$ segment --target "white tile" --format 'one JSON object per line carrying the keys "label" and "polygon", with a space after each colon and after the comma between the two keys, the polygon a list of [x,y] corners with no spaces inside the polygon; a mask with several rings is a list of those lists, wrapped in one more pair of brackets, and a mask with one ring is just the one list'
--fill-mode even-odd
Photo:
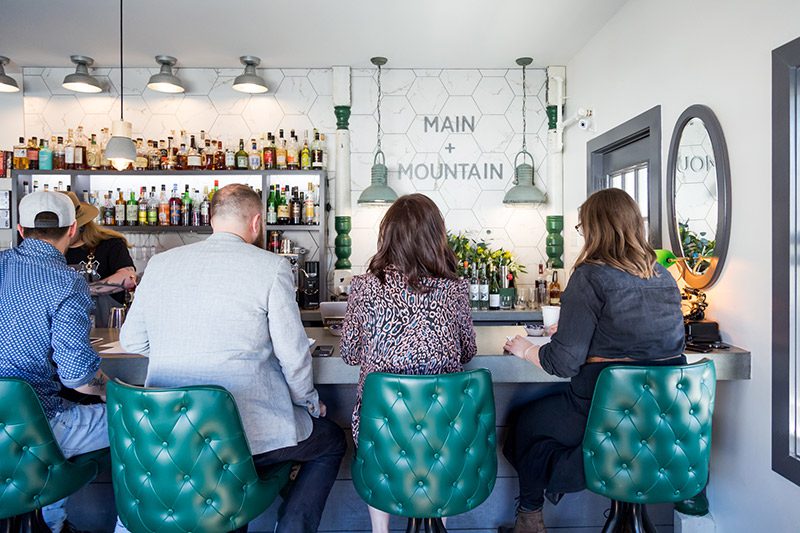
{"label": "white tile", "polygon": [[445,131],[434,131],[430,126],[430,122],[428,122],[428,131],[425,131],[426,128],[425,115],[417,115],[410,127],[407,133],[408,138],[419,152],[439,152],[442,148],[449,133]]}
{"label": "white tile", "polygon": [[311,83],[307,77],[286,77],[275,94],[278,103],[286,114],[302,114],[307,113],[317,96],[315,91]]}
{"label": "white tile", "polygon": [[315,128],[322,132],[332,132],[336,130],[336,118],[334,112],[333,97],[329,95],[319,95],[309,111],[308,115]]}
{"label": "white tile", "polygon": [[351,80],[351,95],[352,99],[351,112],[353,115],[366,114],[371,114],[375,111],[377,104],[377,85],[375,81],[372,77],[356,77]]}
{"label": "white tile", "polygon": [[23,76],[33,75],[38,76],[40,77],[44,70],[44,67],[24,67],[22,68]]}
{"label": "white tile", "polygon": [[[538,171],[540,166],[543,164],[547,154],[545,146],[540,140],[538,136],[534,134],[529,134],[526,136],[527,142],[527,150],[533,157],[534,170]],[[515,134],[512,139],[505,152],[511,164],[514,165],[517,154],[522,148],[522,134]],[[523,159],[521,156],[518,163],[522,163]],[[527,162],[530,163],[530,158],[527,158]]]}
{"label": "white tile", "polygon": [[453,233],[463,233],[469,235],[476,235],[480,232],[481,226],[471,209],[450,209],[445,216],[445,221],[447,230]]}
{"label": "white tile", "polygon": [[311,69],[291,68],[282,68],[281,71],[285,77],[307,77]]}
{"label": "white tile", "polygon": [[190,95],[183,98],[177,109],[176,116],[186,130],[197,135],[201,130],[210,131],[218,115],[216,110],[207,96],[203,95]]}
{"label": "white tile", "polygon": [[25,114],[39,114],[43,113],[45,107],[50,98],[51,94],[44,81],[41,76],[29,76],[25,75],[23,82],[23,89],[24,93],[23,100],[23,109]]}
{"label": "white tile", "polygon": [[161,93],[149,90],[146,90],[142,95],[150,110],[154,114],[175,114],[177,111],[180,104],[184,98],[184,94],[173,94]]}
{"label": "white tile", "polygon": [[371,77],[375,75],[376,69],[374,68],[352,68],[351,71],[351,77]]}
{"label": "white tile", "polygon": [[416,115],[413,109],[405,96],[385,96],[382,100],[381,112],[382,124],[382,130],[387,133],[405,133],[409,128]]}
{"label": "white tile", "polygon": [[504,116],[500,115],[483,115],[479,121],[475,131],[474,136],[481,150],[485,152],[504,152],[508,147],[514,135],[513,130]]}
{"label": "white tile", "polygon": [[[140,95],[147,91],[151,91],[147,87],[150,77],[154,74],[159,72],[159,68],[132,68],[128,67],[124,69],[124,95]],[[115,92],[119,93],[120,81],[120,68],[112,68],[108,75],[109,82],[114,88]]]}
{"label": "white tile", "polygon": [[[537,133],[547,121],[546,111],[537,98],[529,96],[527,99],[527,109],[526,116],[528,133]],[[505,116],[515,133],[522,133],[523,124],[522,123],[522,97],[516,95],[506,111]]]}
{"label": "white tile", "polygon": [[504,114],[507,110],[513,98],[513,92],[504,77],[484,77],[478,84],[473,95],[478,106],[484,114]]}
{"label": "white tile", "polygon": [[413,69],[416,76],[421,77],[437,77],[441,75],[442,69]]}
{"label": "white tile", "polygon": [[481,69],[480,72],[483,77],[504,77],[508,73],[508,69]]}
{"label": "white tile", "polygon": [[251,132],[275,132],[284,116],[284,113],[274,96],[268,94],[266,95],[260,95],[256,98],[251,98],[245,107],[242,116]]}
{"label": "white tile", "polygon": [[75,72],[74,66],[73,68],[45,68],[41,74],[43,79],[51,94],[56,95],[73,95],[77,93],[64,88],[62,85],[64,77],[67,75]]}
{"label": "white tile", "polygon": [[514,169],[505,153],[482,153],[476,163],[481,170],[484,179],[479,181],[479,185],[483,191],[506,191],[509,183],[513,180],[514,173]]}
{"label": "white tile", "polygon": [[384,95],[405,95],[416,78],[412,69],[384,69],[382,72],[382,86]]}
{"label": "white tile", "polygon": [[239,139],[247,139],[249,136],[249,129],[243,118],[239,115],[224,115],[220,114],[217,118],[211,128],[210,133],[212,137],[223,141],[224,146],[235,144],[238,146]]}
{"label": "white tile", "polygon": [[169,114],[156,114],[151,115],[147,123],[141,130],[142,135],[148,139],[165,139],[174,133],[178,136],[182,126],[180,122],[175,115]]}
{"label": "white tile", "polygon": [[209,93],[209,98],[219,114],[237,115],[242,113],[250,99],[250,95],[236,91],[232,88],[234,77],[218,77]]}
{"label": "white tile", "polygon": [[546,233],[543,219],[537,210],[528,208],[518,207],[505,207],[512,215],[510,219],[505,225],[505,229],[514,245],[515,251],[524,247],[533,247],[538,246]]}
{"label": "white tile", "polygon": [[[125,120],[131,122],[134,132],[141,132],[149,120],[151,113],[149,108],[144,100],[141,96],[124,96],[124,114]],[[110,119],[115,120],[118,116],[120,102],[118,98],[109,114]]]}
{"label": "white tile", "polygon": [[[85,134],[89,137],[92,133],[97,134],[98,143],[100,140],[100,135],[102,128],[111,128],[112,121],[107,113],[101,114],[86,114],[83,118],[80,125],[83,126]],[[135,137],[138,132],[138,130],[135,123],[132,131]],[[139,124],[140,129],[145,124]]]}
{"label": "white tile", "polygon": [[474,180],[458,178],[443,178],[438,190],[442,196],[444,201],[450,209],[457,210],[472,210],[481,192],[479,184]]}
{"label": "white tile", "polygon": [[351,166],[351,190],[359,192],[364,190],[370,185],[371,179],[371,170],[374,154],[365,152],[351,154],[350,160]]}
{"label": "white tile", "polygon": [[213,87],[218,75],[216,69],[202,68],[178,68],[175,73],[182,81],[185,88],[185,95],[189,96],[194,95],[208,95]]}
{"label": "white tile", "polygon": [[[267,82],[268,91],[274,94],[280,87],[285,77],[281,69],[257,69],[257,73]],[[237,75],[242,73],[240,71]]]}
{"label": "white tile", "polygon": [[[527,95],[533,96],[539,93],[546,81],[546,69],[530,68],[526,68],[526,79]],[[521,96],[523,94],[522,85],[522,72],[521,68],[510,69],[505,76],[515,95]]]}
{"label": "white tile", "polygon": [[[439,166],[444,163],[439,153],[434,153],[416,152],[408,165],[405,165],[404,172],[398,174],[398,180],[407,180],[413,183],[414,190],[427,193],[436,191],[440,188],[442,181],[436,178],[443,174]],[[437,194],[437,198],[441,200],[441,195]],[[398,167],[398,171],[402,170]],[[442,203],[446,206],[442,199]]]}
{"label": "white tile", "polygon": [[[438,117],[433,117],[429,120],[429,132],[432,127],[441,131],[446,131],[451,133],[468,132],[472,132],[480,119],[481,113],[474,100],[471,96],[450,96],[441,110]],[[435,126],[430,125],[432,121],[437,121]]]}
{"label": "white tile", "polygon": [[83,118],[84,113],[75,96],[69,95],[53,95],[46,105],[43,113],[43,117],[48,126],[49,130],[56,135],[65,135],[68,129],[72,129],[76,128]]}
{"label": "white tile", "polygon": [[284,115],[278,127],[283,129],[287,138],[291,130],[295,130],[297,136],[301,143],[303,142],[303,137],[307,131],[310,137],[314,126],[308,116],[304,115]]}
{"label": "white tile", "polygon": [[386,157],[386,164],[391,170],[396,172],[398,164],[409,164],[414,156],[415,151],[413,146],[404,134],[384,134],[382,138],[382,144],[384,153]]}
{"label": "white tile", "polygon": [[447,92],[438,77],[418,77],[414,82],[407,93],[407,97],[418,114],[426,114],[430,115],[439,113],[444,105],[448,97]]}
{"label": "white tile", "polygon": [[446,138],[444,146],[440,152],[443,160],[448,163],[459,164],[465,163],[471,164],[477,161],[481,154],[481,151],[473,135],[466,133],[459,133],[457,134],[451,134]]}
{"label": "white tile", "polygon": [[332,96],[332,69],[311,69],[308,74],[308,78],[318,95],[325,96]]}
{"label": "white tile", "polygon": [[[371,228],[353,228],[350,233],[353,245],[350,260],[355,265],[366,265],[374,254],[377,252],[377,234],[375,230]],[[381,210],[382,208],[373,208],[370,209]]]}
{"label": "white tile", "polygon": [[99,93],[95,94],[83,94],[77,97],[77,101],[85,113],[90,114],[107,114],[115,110],[117,115],[119,112],[116,95],[107,93]]}
{"label": "white tile", "polygon": [[32,136],[36,136],[40,138],[47,138],[48,140],[53,132],[44,119],[43,115],[35,114],[25,115],[24,122],[24,132],[22,132],[27,139]]}
{"label": "white tile", "polygon": [[475,212],[476,216],[483,227],[488,228],[504,228],[511,219],[513,214],[512,210],[507,208],[502,202],[506,191],[498,190],[489,191],[485,190],[480,193],[477,200]]}
{"label": "white tile", "polygon": [[460,95],[471,95],[481,79],[481,75],[479,71],[474,69],[444,69],[441,74],[440,79],[451,96]]}
{"label": "white tile", "polygon": [[375,148],[377,129],[377,123],[372,115],[353,115],[350,119],[351,145],[351,152],[373,152]]}

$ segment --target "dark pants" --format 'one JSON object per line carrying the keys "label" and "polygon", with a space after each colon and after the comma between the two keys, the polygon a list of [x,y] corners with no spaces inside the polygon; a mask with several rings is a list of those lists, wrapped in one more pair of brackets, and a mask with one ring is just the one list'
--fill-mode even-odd
{"label": "dark pants", "polygon": [[661,361],[646,361],[611,363],[592,363],[583,365],[578,375],[572,378],[568,388],[564,391],[538,399],[522,407],[515,415],[502,452],[518,472],[520,493],[520,508],[527,510],[537,510],[543,508],[545,491],[554,494],[577,492],[586,488],[583,466],[582,443],[595,386],[600,373],[604,368],[615,365],[666,366],[687,364],[684,355]]}
{"label": "dark pants", "polygon": [[[302,463],[299,473],[290,486],[279,511],[278,518],[277,533],[313,533],[317,531],[328,495],[336,479],[341,461],[346,451],[346,444],[343,431],[333,422],[325,418],[312,418],[313,424],[312,433],[308,438],[294,446],[259,454],[253,457],[257,470],[285,461]],[[236,533],[248,531],[246,526],[236,530]]]}

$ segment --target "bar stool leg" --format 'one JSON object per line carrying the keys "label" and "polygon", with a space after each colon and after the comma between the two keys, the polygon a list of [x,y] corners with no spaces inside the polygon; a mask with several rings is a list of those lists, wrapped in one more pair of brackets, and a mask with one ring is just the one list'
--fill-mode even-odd
{"label": "bar stool leg", "polygon": [[50,530],[44,521],[41,510],[37,508],[37,510],[15,517],[15,524],[14,531],[21,533],[49,533]]}
{"label": "bar stool leg", "polygon": [[407,524],[406,533],[420,533],[421,527],[423,523],[423,519],[415,518],[409,518]]}
{"label": "bar stool leg", "polygon": [[602,533],[657,533],[655,528],[650,519],[645,505],[612,500],[612,506],[607,520],[603,528]]}

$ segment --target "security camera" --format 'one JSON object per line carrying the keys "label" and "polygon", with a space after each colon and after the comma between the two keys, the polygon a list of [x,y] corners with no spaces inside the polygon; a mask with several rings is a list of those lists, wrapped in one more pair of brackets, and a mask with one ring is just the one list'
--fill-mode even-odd
{"label": "security camera", "polygon": [[578,127],[583,130],[590,130],[592,127],[592,121],[589,117],[580,118],[577,122]]}

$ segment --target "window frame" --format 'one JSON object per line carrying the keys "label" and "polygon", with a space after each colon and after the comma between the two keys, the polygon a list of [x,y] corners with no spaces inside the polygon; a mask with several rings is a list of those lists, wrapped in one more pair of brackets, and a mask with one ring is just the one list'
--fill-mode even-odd
{"label": "window frame", "polygon": [[662,211],[661,204],[662,186],[661,159],[662,155],[661,142],[661,106],[658,105],[590,140],[587,144],[587,196],[599,190],[605,189],[607,172],[604,163],[607,157],[613,157],[614,153],[640,141],[644,141],[643,148],[647,154],[645,159],[632,160],[620,166],[620,169],[638,163],[647,162],[648,172],[648,214],[649,224],[648,239],[653,248],[660,248],[662,244]]}
{"label": "window frame", "polygon": [[[772,470],[800,486],[800,457],[797,443],[798,419],[800,407],[797,403],[799,382],[797,375],[800,353],[798,349],[798,290],[796,282],[800,267],[797,263],[800,225],[798,187],[800,178],[798,134],[800,77],[800,37],[774,50],[772,54],[772,228],[773,235],[772,260]],[[796,430],[793,437],[792,424]]]}

